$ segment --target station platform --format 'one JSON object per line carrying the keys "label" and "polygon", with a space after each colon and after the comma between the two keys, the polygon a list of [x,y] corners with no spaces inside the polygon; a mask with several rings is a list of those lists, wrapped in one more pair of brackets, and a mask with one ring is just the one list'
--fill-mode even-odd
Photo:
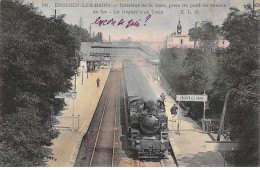
{"label": "station platform", "polygon": [[[153,81],[152,76],[153,72],[149,63],[148,65],[145,60],[139,60],[135,62],[138,64],[143,74],[146,78],[154,92],[159,99],[161,93],[164,93],[166,97],[165,105],[166,109],[166,112],[168,116],[168,122],[170,142],[174,153],[178,163],[178,167],[224,167],[224,160],[221,154],[217,151],[207,151],[206,145],[206,141],[212,141],[208,134],[204,133],[199,125],[193,120],[189,117],[185,117],[180,114],[181,109],[178,112],[178,116],[172,118],[170,111],[171,107],[176,103],[168,94],[164,88],[160,85],[158,81]],[[177,132],[178,121],[179,125],[180,133]],[[226,161],[225,163],[226,167],[227,165]]]}
{"label": "station platform", "polygon": [[[88,73],[88,77],[87,79],[86,67],[83,68],[83,84],[82,81],[82,67],[80,67],[79,73],[76,79],[76,87],[77,95],[76,99],[66,98],[65,101],[67,106],[63,112],[60,119],[69,119],[73,118],[73,126],[71,123],[67,123],[67,128],[62,127],[58,128],[60,133],[58,137],[53,140],[53,144],[50,148],[53,154],[53,159],[48,161],[47,164],[48,167],[73,167],[75,163],[78,151],[80,147],[81,141],[89,126],[102,93],[111,68],[107,67],[102,69],[99,69],[91,73]],[[97,87],[96,80],[99,76],[100,80],[100,87]],[[74,87],[75,80],[73,76],[72,82]],[[78,119],[80,121],[74,121]],[[72,115],[74,111],[74,116]]]}

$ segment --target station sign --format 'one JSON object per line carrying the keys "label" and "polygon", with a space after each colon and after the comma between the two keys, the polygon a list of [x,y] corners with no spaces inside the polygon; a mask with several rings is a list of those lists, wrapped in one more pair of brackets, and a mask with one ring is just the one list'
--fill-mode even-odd
{"label": "station sign", "polygon": [[192,101],[203,102],[207,102],[207,98],[208,98],[206,94],[202,94],[204,95],[176,95],[176,101]]}
{"label": "station sign", "polygon": [[56,98],[70,98],[75,99],[77,95],[77,92],[67,92],[65,93],[59,93],[59,94],[54,97]]}
{"label": "station sign", "polygon": [[81,61],[99,61],[100,59],[100,57],[97,57],[89,56],[87,57],[81,57]]}
{"label": "station sign", "polygon": [[81,61],[88,61],[88,58],[86,57],[81,57]]}

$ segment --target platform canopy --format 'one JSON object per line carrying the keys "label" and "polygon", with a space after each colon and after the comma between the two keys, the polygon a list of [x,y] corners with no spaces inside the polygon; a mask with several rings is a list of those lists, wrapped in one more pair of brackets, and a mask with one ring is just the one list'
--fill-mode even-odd
{"label": "platform canopy", "polygon": [[154,65],[158,65],[160,61],[160,57],[158,53],[149,47],[147,46],[142,45],[139,43],[132,42],[127,44],[123,43],[116,42],[111,43],[91,42],[81,42],[81,47],[80,52],[81,58],[86,60],[88,61],[92,61],[96,58],[108,57],[113,56],[113,57],[118,56],[127,56],[134,57],[132,56],[142,57],[152,64]]}

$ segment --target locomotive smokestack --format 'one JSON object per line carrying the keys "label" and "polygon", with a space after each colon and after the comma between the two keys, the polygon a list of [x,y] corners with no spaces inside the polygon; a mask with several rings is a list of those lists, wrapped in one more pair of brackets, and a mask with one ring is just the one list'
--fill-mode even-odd
{"label": "locomotive smokestack", "polygon": [[149,113],[153,112],[156,108],[155,106],[155,102],[151,100],[149,100],[146,102],[146,106],[145,110],[146,108]]}

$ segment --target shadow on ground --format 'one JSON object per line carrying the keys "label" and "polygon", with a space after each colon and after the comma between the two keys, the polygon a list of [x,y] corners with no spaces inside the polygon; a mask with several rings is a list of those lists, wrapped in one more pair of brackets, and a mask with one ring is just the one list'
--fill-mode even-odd
{"label": "shadow on ground", "polygon": [[[221,160],[223,161],[219,161],[220,159],[219,158],[220,155],[216,156],[216,152],[208,151],[210,152],[200,152],[197,154],[192,154],[188,156],[177,156],[179,165],[182,167],[223,167],[224,165],[224,159]],[[218,162],[216,162],[217,160],[218,160]]]}

